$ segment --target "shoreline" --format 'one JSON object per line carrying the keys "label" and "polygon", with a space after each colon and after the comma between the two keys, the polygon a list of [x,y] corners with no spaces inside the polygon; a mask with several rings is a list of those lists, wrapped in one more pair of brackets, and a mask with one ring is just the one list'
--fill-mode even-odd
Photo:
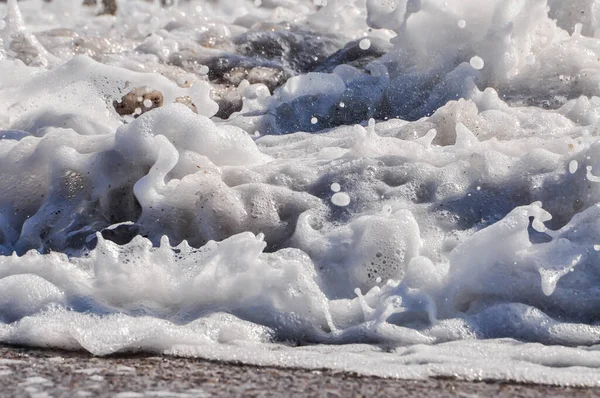
{"label": "shoreline", "polygon": [[0,388],[4,396],[25,397],[44,397],[89,396],[129,398],[155,396],[166,397],[248,396],[254,397],[275,396],[330,396],[467,397],[474,396],[531,397],[560,396],[600,397],[600,388],[563,387],[495,381],[472,382],[445,378],[414,380],[383,378],[331,370],[313,370],[266,367],[189,358],[141,354],[121,354],[104,357],[95,357],[85,352],[0,345]]}

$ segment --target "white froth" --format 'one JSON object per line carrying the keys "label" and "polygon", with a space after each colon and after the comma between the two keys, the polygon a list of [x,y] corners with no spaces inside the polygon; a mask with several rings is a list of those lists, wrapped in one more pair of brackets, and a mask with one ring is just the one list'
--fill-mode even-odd
{"label": "white froth", "polygon": [[[159,2],[121,1],[116,17],[96,16],[98,10],[59,0],[0,3],[0,66],[0,342],[86,350],[97,355],[139,350],[279,366],[326,367],[386,377],[454,377],[597,386],[599,328],[597,284],[600,260],[600,152],[600,24],[597,1],[414,0],[406,1],[194,1],[161,9]],[[121,117],[113,106],[134,88],[143,89],[129,115]],[[165,104],[158,108],[147,96],[155,90],[161,93]],[[334,44],[322,55],[314,49],[329,39]],[[228,118],[219,104],[236,108]],[[300,343],[299,347],[284,346],[279,341]]]}
{"label": "white froth", "polygon": [[575,174],[579,167],[578,161],[576,160],[571,160],[569,163],[569,170],[570,174]]}

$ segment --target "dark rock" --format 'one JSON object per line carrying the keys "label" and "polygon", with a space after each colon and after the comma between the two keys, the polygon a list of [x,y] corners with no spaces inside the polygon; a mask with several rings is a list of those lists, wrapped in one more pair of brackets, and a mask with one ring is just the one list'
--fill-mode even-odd
{"label": "dark rock", "polygon": [[305,73],[313,69],[340,47],[340,43],[334,38],[312,32],[297,30],[291,31],[289,27],[273,27],[267,30],[252,30],[233,39],[239,54],[256,62],[256,66],[270,66],[269,62],[275,62],[284,70],[291,74]]}
{"label": "dark rock", "polygon": [[384,43],[376,39],[370,38],[371,44],[368,49],[361,49],[359,44],[360,40],[354,41],[349,43],[342,49],[329,56],[313,69],[314,72],[331,73],[338,65],[347,64],[364,71],[366,66],[371,62],[383,56],[386,52]]}
{"label": "dark rock", "polygon": [[[122,116],[129,115],[136,117],[152,109],[163,106],[164,98],[161,92],[154,90],[150,90],[144,87],[134,89],[122,97],[121,102],[115,101],[113,105],[117,113]],[[135,110],[139,110],[138,114]],[[146,101],[149,100],[150,104]]]}
{"label": "dark rock", "polygon": [[219,106],[219,110],[215,116],[224,119],[228,118],[232,113],[240,111],[243,105],[241,96],[238,92],[237,87],[229,85],[213,85],[213,89],[211,92],[211,99],[215,101]]}
{"label": "dark rock", "polygon": [[[259,66],[251,68],[234,67],[213,80],[221,84],[237,86],[244,80],[247,80],[251,84],[261,83],[266,85],[269,89],[272,92],[287,81],[288,75],[281,69],[264,66]],[[217,74],[213,73],[213,77]]]}
{"label": "dark rock", "polygon": [[[259,58],[249,58],[233,54],[222,57],[215,58],[205,63],[209,69],[208,76],[210,81],[214,83],[229,85],[238,85],[242,80],[247,78],[251,71],[260,67],[262,71],[270,71],[270,76],[264,81],[270,83],[266,85],[272,90],[284,83],[292,74],[286,73],[282,65],[275,61]],[[255,79],[254,83],[265,83],[259,79]]]}
{"label": "dark rock", "polygon": [[190,97],[188,96],[184,96],[186,97],[177,97],[175,100],[175,102],[180,103],[187,106],[191,110],[195,113],[198,113],[196,105],[192,102]]}
{"label": "dark rock", "polygon": [[[140,234],[140,226],[136,224],[132,223],[126,223],[115,226],[107,228],[101,231],[101,234],[103,238],[114,242],[120,245],[123,245],[128,243],[136,236]],[[93,243],[95,247],[95,242],[90,242]]]}

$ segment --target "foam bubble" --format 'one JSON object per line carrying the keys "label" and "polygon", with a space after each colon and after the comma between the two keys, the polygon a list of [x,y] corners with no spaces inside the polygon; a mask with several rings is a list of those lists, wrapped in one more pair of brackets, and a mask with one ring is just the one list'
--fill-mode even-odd
{"label": "foam bubble", "polygon": [[331,188],[332,191],[338,193],[336,192],[340,192],[341,188],[340,184],[338,183],[332,183],[330,188]]}

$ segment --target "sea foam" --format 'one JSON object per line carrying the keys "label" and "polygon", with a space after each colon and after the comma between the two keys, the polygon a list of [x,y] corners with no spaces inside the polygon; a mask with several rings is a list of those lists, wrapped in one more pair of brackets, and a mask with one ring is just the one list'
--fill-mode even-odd
{"label": "sea foam", "polygon": [[[599,325],[600,165],[600,29],[598,0],[570,2],[535,0],[498,1],[384,0],[315,2],[309,1],[184,1],[163,9],[158,2],[121,1],[116,16],[98,15],[99,7],[85,7],[74,1],[11,0],[0,6],[0,161],[0,342],[87,351],[97,355],[136,351],[241,361],[253,364],[341,369],[379,376],[414,378],[435,376],[597,386]],[[138,92],[139,113],[119,114],[114,107]],[[159,92],[162,106],[145,106],[144,94]]]}

